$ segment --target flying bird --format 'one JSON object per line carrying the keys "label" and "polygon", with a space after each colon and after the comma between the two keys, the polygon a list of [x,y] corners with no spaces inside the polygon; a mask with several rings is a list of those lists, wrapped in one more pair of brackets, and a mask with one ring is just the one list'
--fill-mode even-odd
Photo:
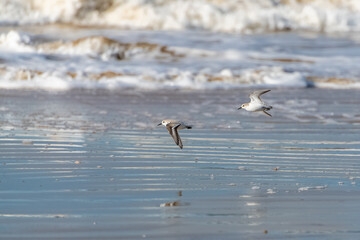
{"label": "flying bird", "polygon": [[272,109],[272,106],[266,104],[261,100],[260,96],[270,91],[271,90],[259,90],[252,92],[249,96],[249,98],[252,100],[248,103],[245,103],[241,105],[242,106],[237,109],[244,109],[248,111],[254,112],[261,111],[265,113],[267,115],[271,117],[272,117],[272,115],[265,111],[270,111],[268,110]]}
{"label": "flying bird", "polygon": [[167,120],[163,120],[160,124],[159,122],[158,126],[163,125],[165,126],[169,133],[172,137],[173,138],[175,143],[182,149],[183,147],[183,145],[180,137],[178,133],[178,130],[185,129],[192,129],[192,126],[189,126],[185,124],[182,122],[176,120],[172,120],[166,119]]}

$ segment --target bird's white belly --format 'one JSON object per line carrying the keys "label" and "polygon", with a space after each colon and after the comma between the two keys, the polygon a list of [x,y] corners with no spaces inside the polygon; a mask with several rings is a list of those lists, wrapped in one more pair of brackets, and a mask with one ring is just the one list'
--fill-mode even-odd
{"label": "bird's white belly", "polygon": [[248,111],[263,111],[265,107],[264,105],[260,104],[251,104],[245,109]]}

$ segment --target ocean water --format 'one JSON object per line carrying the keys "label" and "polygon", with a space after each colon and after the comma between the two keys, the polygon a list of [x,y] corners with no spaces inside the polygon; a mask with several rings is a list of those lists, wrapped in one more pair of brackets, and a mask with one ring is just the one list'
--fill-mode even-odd
{"label": "ocean water", "polygon": [[[157,91],[138,91],[73,90],[61,92],[1,90],[2,101],[0,119],[0,239],[192,239],[196,238],[205,239],[358,239],[360,232],[359,222],[360,196],[360,151],[359,146],[360,114],[352,110],[357,108],[360,97],[356,90],[294,88],[296,89],[274,89],[263,98],[274,106],[272,118],[260,113],[252,113],[237,110],[237,101],[246,101],[247,89],[192,91],[163,90]],[[167,116],[181,118],[194,128],[179,131],[185,147],[181,150],[175,144],[165,128],[156,124]]]}
{"label": "ocean water", "polygon": [[19,0],[13,1],[1,0],[0,5],[0,89],[32,89],[65,90],[77,88],[98,89],[126,89],[130,88],[151,90],[166,89],[198,89],[260,87],[301,87],[360,88],[360,3],[356,0],[344,0],[332,1],[320,0],[302,1],[298,0],[276,1],[229,0],[225,1],[206,0],[186,1],[147,1],[143,0],[129,1],[79,1],[75,0],[63,1],[31,1]]}

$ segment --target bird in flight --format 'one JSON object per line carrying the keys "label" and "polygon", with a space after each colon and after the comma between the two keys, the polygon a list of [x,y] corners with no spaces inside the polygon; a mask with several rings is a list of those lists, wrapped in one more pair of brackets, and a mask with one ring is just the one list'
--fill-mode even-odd
{"label": "bird in flight", "polygon": [[179,135],[178,130],[185,129],[192,129],[192,126],[189,126],[182,122],[175,120],[165,119],[167,120],[162,120],[162,122],[158,124],[158,126],[163,125],[165,126],[169,133],[172,137],[173,138],[175,143],[176,143],[182,150],[183,146],[181,139]]}
{"label": "bird in flight", "polygon": [[241,105],[242,106],[237,109],[244,109],[248,111],[254,112],[261,111],[265,113],[267,115],[271,117],[272,117],[272,115],[265,111],[270,111],[268,110],[272,109],[272,106],[266,104],[261,100],[260,96],[270,91],[271,90],[259,90],[252,92],[249,96],[249,98],[252,100],[248,103],[245,103]]}

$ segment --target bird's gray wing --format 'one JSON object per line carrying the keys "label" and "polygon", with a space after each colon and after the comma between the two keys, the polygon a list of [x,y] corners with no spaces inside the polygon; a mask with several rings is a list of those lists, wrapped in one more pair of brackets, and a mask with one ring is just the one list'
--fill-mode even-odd
{"label": "bird's gray wing", "polygon": [[169,125],[167,125],[166,128],[171,136],[172,136],[172,127]]}
{"label": "bird's gray wing", "polygon": [[262,101],[260,97],[262,95],[272,90],[258,90],[253,92],[249,95],[249,99],[250,98],[252,102],[257,102],[262,103]]}
{"label": "bird's gray wing", "polygon": [[182,124],[178,124],[173,127],[169,126],[166,127],[169,133],[172,137],[173,138],[175,143],[182,149],[183,147],[183,145],[180,137],[178,133],[178,129],[177,128]]}

